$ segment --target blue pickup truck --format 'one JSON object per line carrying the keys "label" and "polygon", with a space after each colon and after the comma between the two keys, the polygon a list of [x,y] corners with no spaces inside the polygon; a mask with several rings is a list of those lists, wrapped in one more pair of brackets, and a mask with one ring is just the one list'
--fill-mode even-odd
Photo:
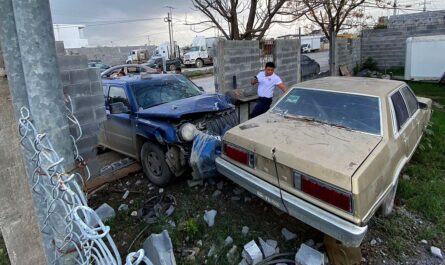
{"label": "blue pickup truck", "polygon": [[141,162],[144,172],[153,183],[160,186],[165,186],[176,177],[181,175],[189,169],[189,158],[194,137],[200,131],[215,135],[220,135],[224,132],[238,123],[234,108],[227,97],[216,94],[207,94],[199,87],[182,75],[170,74],[142,74],[132,76],[108,77],[102,79],[107,115],[107,119],[103,124],[99,138],[99,145],[116,151],[136,159]]}

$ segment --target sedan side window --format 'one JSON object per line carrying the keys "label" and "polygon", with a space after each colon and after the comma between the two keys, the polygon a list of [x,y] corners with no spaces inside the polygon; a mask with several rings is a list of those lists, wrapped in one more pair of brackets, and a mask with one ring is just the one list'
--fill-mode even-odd
{"label": "sedan side window", "polygon": [[407,103],[408,108],[411,116],[412,115],[417,111],[418,107],[419,108],[417,99],[414,94],[409,87],[406,86],[401,89],[402,93]]}
{"label": "sedan side window", "polygon": [[403,98],[400,92],[400,91],[395,92],[391,97],[392,102],[395,112],[397,126],[397,130],[400,130],[404,124],[405,124],[409,117],[409,114]]}
{"label": "sedan side window", "polygon": [[118,105],[115,103],[121,103],[126,107],[126,111],[122,111],[128,113],[130,109],[130,105],[126,94],[123,88],[122,87],[110,86],[109,91],[108,102],[110,105],[115,104],[113,105]]}

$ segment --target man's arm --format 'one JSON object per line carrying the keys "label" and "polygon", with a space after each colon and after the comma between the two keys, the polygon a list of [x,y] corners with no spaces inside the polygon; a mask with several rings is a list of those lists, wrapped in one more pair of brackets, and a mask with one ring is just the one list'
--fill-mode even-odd
{"label": "man's arm", "polygon": [[286,85],[283,83],[279,83],[281,84],[277,84],[277,87],[283,91],[285,93],[286,93],[288,89]]}
{"label": "man's arm", "polygon": [[255,76],[251,81],[251,85],[254,85],[258,84],[258,78]]}

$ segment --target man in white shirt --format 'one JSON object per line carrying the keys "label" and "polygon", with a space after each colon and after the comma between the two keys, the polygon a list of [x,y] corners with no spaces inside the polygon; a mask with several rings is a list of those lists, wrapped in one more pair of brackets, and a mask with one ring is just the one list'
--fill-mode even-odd
{"label": "man in white shirt", "polygon": [[284,92],[286,92],[288,88],[282,81],[279,76],[274,73],[275,68],[275,64],[272,62],[268,62],[265,66],[265,70],[258,73],[257,75],[251,82],[252,85],[258,84],[258,94],[259,98],[255,107],[250,116],[250,118],[253,118],[267,112],[271,105],[274,92],[275,86],[282,90]]}

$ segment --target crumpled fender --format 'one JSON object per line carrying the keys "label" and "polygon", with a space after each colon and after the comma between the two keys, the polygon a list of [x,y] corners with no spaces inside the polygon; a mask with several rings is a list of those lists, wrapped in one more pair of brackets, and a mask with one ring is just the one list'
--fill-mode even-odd
{"label": "crumpled fender", "polygon": [[139,119],[136,127],[137,129],[137,134],[145,137],[149,139],[155,139],[161,144],[171,143],[175,143],[179,141],[178,140],[176,132],[176,128],[170,124],[166,122],[149,120],[143,119]]}

